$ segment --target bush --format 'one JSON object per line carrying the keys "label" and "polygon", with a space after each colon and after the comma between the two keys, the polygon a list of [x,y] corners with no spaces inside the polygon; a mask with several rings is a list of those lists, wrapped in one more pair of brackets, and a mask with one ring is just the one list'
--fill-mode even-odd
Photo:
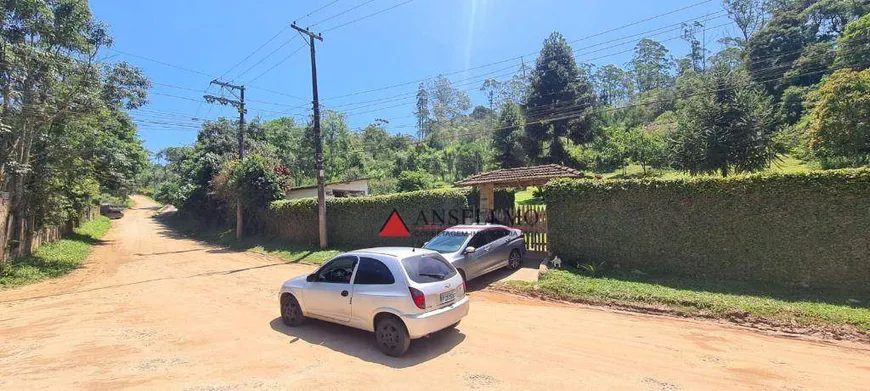
{"label": "bush", "polygon": [[564,180],[550,182],[543,191],[548,211],[548,242],[551,252],[571,264],[596,264],[600,262],[648,272],[707,278],[809,284],[813,286],[870,290],[866,280],[870,271],[870,210],[866,205],[870,192],[870,169],[861,169],[791,174],[761,174],[723,178],[616,180]]}
{"label": "bush", "polygon": [[824,80],[819,90],[810,95],[816,103],[810,115],[809,130],[811,136],[810,147],[819,158],[825,167],[836,166],[861,166],[870,163],[870,102],[870,69],[859,72],[850,70],[839,70]]}
{"label": "bush", "polygon": [[415,171],[402,171],[397,179],[396,188],[397,192],[406,192],[430,189],[434,184],[435,178],[427,172],[420,170]]}
{"label": "bush", "polygon": [[[402,218],[412,231],[421,211],[444,210],[467,208],[466,189],[439,189],[378,196],[327,199],[327,217],[328,241],[330,245],[369,247],[383,245],[421,245],[424,239],[406,238],[380,238],[379,232],[393,210],[397,210]],[[317,216],[317,202],[315,198],[276,201],[271,204],[267,217],[267,233],[292,242],[313,245],[319,242]],[[418,234],[426,235],[425,231]]]}

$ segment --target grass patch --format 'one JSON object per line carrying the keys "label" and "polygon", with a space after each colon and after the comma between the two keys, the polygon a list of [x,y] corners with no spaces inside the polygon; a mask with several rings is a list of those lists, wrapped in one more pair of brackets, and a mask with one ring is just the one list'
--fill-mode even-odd
{"label": "grass patch", "polygon": [[87,257],[93,244],[106,233],[111,226],[111,221],[107,217],[99,216],[75,229],[73,233],[58,241],[41,246],[33,254],[29,256],[13,260],[0,271],[0,288],[6,288],[33,283],[46,279],[62,276],[79,267]]}
{"label": "grass patch", "polygon": [[701,281],[692,279],[669,277],[661,277],[610,272],[599,278],[589,277],[577,269],[570,268],[562,270],[553,270],[543,275],[537,283],[512,281],[504,285],[507,289],[536,294],[563,300],[595,304],[614,305],[620,307],[670,311],[692,316],[723,318],[741,323],[763,322],[770,325],[784,326],[790,329],[819,326],[839,328],[845,326],[866,336],[870,333],[870,297],[867,293],[835,292],[805,288],[733,281]]}
{"label": "grass patch", "polygon": [[537,187],[527,187],[526,190],[520,191],[515,193],[515,205],[519,206],[522,205],[543,205],[544,203],[543,199],[534,196],[534,193],[537,189]]}
{"label": "grass patch", "polygon": [[241,251],[250,251],[277,257],[292,263],[305,263],[319,265],[340,254],[350,250],[337,248],[331,248],[323,250],[315,247],[285,242],[257,235],[245,237],[240,240],[236,238],[234,229],[204,227],[203,224],[191,218],[182,217],[177,212],[164,215],[158,215],[159,219],[168,227],[177,232],[199,240]]}

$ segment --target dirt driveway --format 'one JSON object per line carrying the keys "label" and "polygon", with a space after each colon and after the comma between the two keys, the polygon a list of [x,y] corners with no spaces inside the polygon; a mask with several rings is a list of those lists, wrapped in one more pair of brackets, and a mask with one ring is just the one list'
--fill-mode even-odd
{"label": "dirt driveway", "polygon": [[279,321],[276,291],[283,279],[311,271],[311,266],[285,264],[268,257],[229,251],[176,236],[152,219],[155,204],[137,198],[138,207],[117,222],[83,269],[61,279],[0,293],[0,389],[265,389],[619,389],[863,389],[870,387],[870,350],[867,346],[813,342],[770,336],[712,323],[629,314],[527,300],[484,290],[473,292],[471,313],[457,329],[414,342],[406,358],[387,358],[376,349],[371,334],[315,321],[297,329],[285,328]]}

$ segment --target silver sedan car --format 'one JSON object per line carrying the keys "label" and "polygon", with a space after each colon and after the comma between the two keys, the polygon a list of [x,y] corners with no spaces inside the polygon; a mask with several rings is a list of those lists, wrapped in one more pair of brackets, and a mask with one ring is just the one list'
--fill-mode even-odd
{"label": "silver sedan car", "polygon": [[526,250],[522,231],[501,225],[485,224],[461,225],[450,227],[425,244],[423,248],[437,251],[453,264],[465,280],[470,280],[503,267],[511,269],[518,269],[522,264],[522,259],[525,255]]}
{"label": "silver sedan car", "polygon": [[455,327],[469,311],[469,299],[466,295],[464,282],[454,267],[437,252],[418,248],[404,247],[382,247],[354,251],[339,255],[323,265],[310,275],[303,275],[284,282],[280,290],[280,311],[282,321],[289,326],[300,326],[307,317],[315,318],[374,332],[378,346],[386,355],[399,356],[406,352],[412,339],[420,338],[443,329]]}

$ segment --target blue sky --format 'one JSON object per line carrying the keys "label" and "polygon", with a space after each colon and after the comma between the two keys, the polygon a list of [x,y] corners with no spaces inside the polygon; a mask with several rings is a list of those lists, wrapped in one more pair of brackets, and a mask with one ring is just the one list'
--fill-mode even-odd
{"label": "blue sky", "polygon": [[[684,55],[687,49],[673,25],[694,18],[708,19],[705,39],[712,45],[730,30],[718,0],[649,1],[645,0],[413,0],[358,0],[261,0],[246,2],[223,0],[154,0],[138,2],[110,0],[90,0],[95,17],[109,25],[116,45],[102,54],[112,61],[126,61],[141,67],[154,84],[148,106],[133,113],[147,148],[155,152],[165,147],[193,143],[200,120],[235,115],[234,109],[200,102],[203,93],[220,94],[218,87],[209,87],[209,80],[218,76],[248,86],[249,116],[269,119],[291,114],[302,120],[309,115],[311,94],[309,50],[295,31],[289,28],[232,71],[226,72],[294,20],[317,31],[325,31],[317,47],[319,90],[322,105],[351,112],[347,120],[354,130],[378,118],[390,120],[389,131],[413,133],[413,96],[419,80],[447,73],[458,87],[468,91],[476,105],[486,102],[477,90],[485,78],[506,79],[519,68],[522,54],[527,65],[532,65],[544,39],[553,31],[560,31],[573,45],[578,61],[602,65],[612,63],[621,65],[630,59],[632,46],[644,35],[663,42],[676,55]],[[689,6],[693,7],[647,21],[640,21]],[[309,17],[305,14],[328,5]],[[359,21],[353,20],[387,10]],[[635,23],[615,31],[609,30]]]}

